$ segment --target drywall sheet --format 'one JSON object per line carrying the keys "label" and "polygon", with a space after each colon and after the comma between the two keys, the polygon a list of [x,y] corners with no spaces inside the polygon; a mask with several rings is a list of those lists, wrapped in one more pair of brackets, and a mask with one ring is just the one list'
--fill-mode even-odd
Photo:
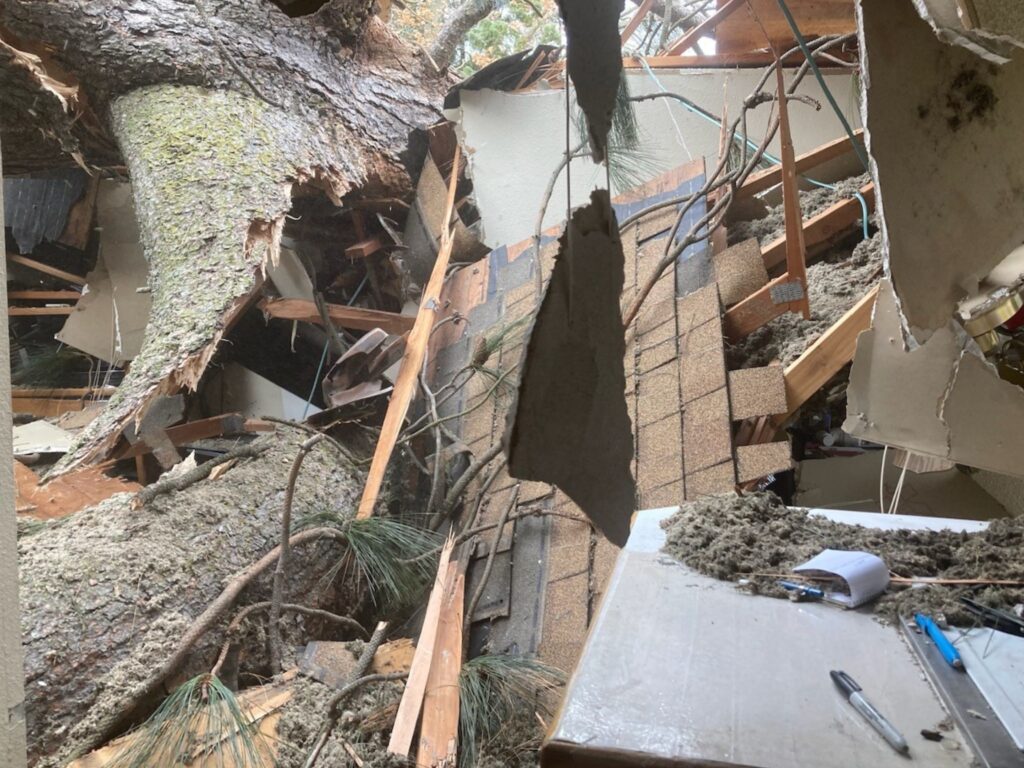
{"label": "drywall sheet", "polygon": [[135,214],[130,184],[103,179],[97,194],[97,221],[101,231],[100,252],[96,268],[87,275],[87,284],[82,297],[56,337],[59,341],[116,366],[135,358],[141,346],[151,307],[151,293],[136,291],[148,285],[148,263],[144,257]]}
{"label": "drywall sheet", "polygon": [[635,484],[629,467],[633,458],[633,437],[625,397],[625,340],[619,304],[624,278],[624,258],[616,220],[606,191],[595,191],[590,205],[576,211],[562,239],[551,279],[526,347],[517,402],[509,413],[510,426],[505,436],[509,457],[510,476],[555,484],[571,498],[609,540],[621,546],[628,536],[630,518],[635,508]]}
{"label": "drywall sheet", "polygon": [[280,247],[277,263],[267,263],[266,268],[266,273],[281,297],[287,299],[293,299],[314,300],[314,288],[310,275],[298,254],[286,247]]}
{"label": "drywall sheet", "polygon": [[[575,754],[578,766],[595,755],[622,754],[637,757],[615,765],[754,766],[761,768],[905,768],[908,759],[894,751],[836,691],[828,675],[831,669],[844,669],[863,687],[867,696],[908,737],[914,764],[932,768],[969,767],[973,756],[965,749],[953,751],[919,736],[921,728],[933,729],[947,716],[895,628],[883,626],[871,615],[816,603],[799,603],[744,594],[730,584],[702,576],[660,552],[665,537],[659,523],[676,509],[640,511],[627,545],[620,554],[579,663],[567,689],[562,710],[542,753],[542,766],[560,765],[558,752]],[[963,744],[956,730],[947,735]]]}
{"label": "drywall sheet", "polygon": [[872,328],[859,336],[848,388],[847,418],[842,429],[857,437],[934,456],[975,467],[1018,476],[1024,475],[1024,465],[1018,459],[1024,451],[1024,390],[999,378],[994,368],[964,346],[973,345],[951,320],[935,332],[926,342],[910,350],[904,343],[895,297],[890,282],[882,281],[875,307]]}
{"label": "drywall sheet", "polygon": [[958,300],[970,292],[987,273],[1024,240],[1024,100],[1024,51],[1002,66],[981,59],[974,51],[941,41],[908,1],[863,0],[861,48],[866,87],[867,143],[874,160],[878,198],[892,278],[902,310],[913,333],[921,341],[947,324]]}
{"label": "drywall sheet", "polygon": [[239,413],[245,416],[257,418],[268,416],[286,420],[299,421],[322,410],[313,405],[307,405],[305,400],[235,362],[230,362],[223,367],[203,389],[203,395],[212,409],[219,413]]}
{"label": "drywall sheet", "polygon": [[[474,184],[474,197],[482,218],[482,239],[492,247],[524,240],[533,234],[545,189],[565,153],[565,95],[563,89],[510,93],[487,90],[461,92],[460,130]],[[611,173],[612,196],[689,162],[705,158],[709,172],[717,166],[721,126],[690,111],[674,100],[657,99],[634,104],[642,151],[639,160],[612,157],[612,165],[632,170],[625,174]],[[725,101],[730,116],[737,116],[761,75],[761,70],[657,70],[654,79],[643,70],[627,70],[625,78],[631,95],[655,93],[663,89],[682,94],[709,113],[720,115]],[[808,151],[845,134],[832,111],[794,102],[790,105],[796,154]],[[593,189],[606,186],[607,171],[587,157],[571,162],[572,205],[584,205]],[[853,128],[860,127],[859,100],[852,76],[845,72],[829,72],[824,78]],[[554,186],[542,228],[558,225],[566,216],[566,187],[564,170]],[[751,140],[762,140],[772,111],[767,103],[748,112],[748,129]],[[826,104],[824,94],[812,76],[804,79],[798,91]],[[777,138],[769,149],[777,154],[779,150]]]}
{"label": "drywall sheet", "polygon": [[72,434],[61,428],[46,421],[40,420],[13,427],[13,448],[15,456],[42,453],[64,453],[69,449],[72,439]]}

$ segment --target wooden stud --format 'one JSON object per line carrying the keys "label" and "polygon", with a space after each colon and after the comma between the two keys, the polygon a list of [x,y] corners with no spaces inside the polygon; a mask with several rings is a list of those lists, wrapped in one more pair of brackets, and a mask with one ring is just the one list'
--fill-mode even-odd
{"label": "wooden stud", "polygon": [[[853,146],[849,137],[845,136],[829,142],[817,148],[795,158],[795,166],[797,174],[802,174],[828,161],[853,151]],[[760,193],[782,183],[782,168],[779,163],[769,168],[750,175],[744,183],[736,191],[733,199],[738,200]],[[854,132],[854,136],[860,141],[863,136],[863,129],[859,129]]]}
{"label": "wooden stud", "polygon": [[736,10],[745,4],[748,0],[729,0],[713,14],[699,24],[688,31],[679,39],[668,47],[665,52],[669,56],[678,55],[683,53],[708,32],[713,29]]}
{"label": "wooden stud", "polygon": [[452,219],[460,159],[460,146],[456,144],[444,215],[441,222],[442,240],[431,275],[422,293],[421,304],[409,336],[375,451],[357,514],[357,519],[364,519],[372,515],[388,464],[417,385],[431,331],[440,308],[440,296],[453,245],[452,227],[448,224]]}
{"label": "wooden stud", "polygon": [[85,278],[51,266],[27,257],[7,252],[6,256],[9,261],[64,280],[73,284],[82,285],[86,285],[87,282]]}
{"label": "wooden stud", "polygon": [[806,250],[795,164],[795,156],[790,129],[783,68],[779,65],[776,69],[778,93],[777,93],[780,122],[781,163],[786,237],[786,256],[787,272],[791,281],[799,283],[804,294],[801,299],[790,304],[791,311],[801,311],[804,318],[809,320],[810,316],[806,275]]}
{"label": "wooden stud", "polygon": [[[410,331],[414,324],[415,317],[359,307],[331,304],[325,304],[330,320],[343,327],[360,330],[369,330],[380,328],[391,334],[401,335]],[[263,299],[258,303],[259,308],[274,318],[301,321],[322,325],[323,321],[315,302],[302,299]]]}
{"label": "wooden stud", "polygon": [[8,291],[8,300],[43,301],[76,301],[82,297],[81,293],[69,290],[63,291],[24,290],[22,291]]}
{"label": "wooden stud", "polygon": [[623,47],[636,31],[653,6],[653,0],[643,0],[643,1],[624,29],[621,36],[621,44]]}
{"label": "wooden stud", "polygon": [[74,311],[75,307],[67,306],[57,306],[53,307],[8,307],[7,313],[9,317],[30,316],[65,316],[69,315]]}
{"label": "wooden stud", "polygon": [[384,245],[379,237],[372,237],[361,240],[345,249],[345,254],[349,259],[366,258],[375,254],[383,249]]}

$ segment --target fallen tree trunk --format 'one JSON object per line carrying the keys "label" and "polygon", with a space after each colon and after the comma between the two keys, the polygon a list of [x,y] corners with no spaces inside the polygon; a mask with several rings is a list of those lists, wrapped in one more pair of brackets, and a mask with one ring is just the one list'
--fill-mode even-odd
{"label": "fallen tree trunk", "polygon": [[[168,656],[196,617],[221,593],[228,579],[279,543],[281,510],[290,465],[305,434],[287,432],[262,438],[265,453],[236,466],[220,478],[156,497],[137,511],[131,509],[132,495],[122,494],[19,540],[23,640],[26,670],[26,713],[31,766],[60,766],[94,742],[131,695]],[[326,440],[307,457],[295,488],[295,516],[330,510],[353,513],[362,484],[361,474]],[[344,596],[322,580],[341,552],[336,542],[309,544],[298,552],[286,596],[307,605],[335,610]],[[212,666],[223,638],[220,630],[204,635],[168,687]],[[267,573],[246,590],[239,604],[268,599],[272,575]],[[309,619],[290,613],[285,624],[310,628]],[[262,661],[264,651],[257,643],[251,650]]]}

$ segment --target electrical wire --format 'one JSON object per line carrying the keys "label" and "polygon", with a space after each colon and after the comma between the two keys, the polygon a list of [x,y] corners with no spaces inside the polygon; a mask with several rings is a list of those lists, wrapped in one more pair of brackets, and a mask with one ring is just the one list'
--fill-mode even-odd
{"label": "electrical wire", "polygon": [[888,446],[884,446],[883,449],[879,482],[879,499],[880,511],[884,514],[886,510],[884,490],[884,474],[885,470]]}

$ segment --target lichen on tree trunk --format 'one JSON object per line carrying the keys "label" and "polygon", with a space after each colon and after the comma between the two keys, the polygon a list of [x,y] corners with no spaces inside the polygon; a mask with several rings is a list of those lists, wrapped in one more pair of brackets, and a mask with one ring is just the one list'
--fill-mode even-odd
{"label": "lichen on tree trunk", "polygon": [[[291,183],[312,173],[314,159],[306,155],[303,127],[283,112],[248,94],[186,86],[156,86],[138,90],[116,100],[112,106],[113,126],[130,171],[144,249],[149,265],[153,305],[142,348],[106,410],[82,432],[74,447],[54,470],[57,474],[106,451],[117,438],[122,428],[157,395],[196,387],[226,325],[257,286],[265,260],[275,259],[284,216],[290,206]],[[334,192],[345,191],[339,183]]]}
{"label": "lichen on tree trunk", "polygon": [[[109,727],[127,699],[170,654],[190,624],[224,588],[225,581],[279,543],[281,508],[290,465],[306,434],[290,431],[261,438],[267,452],[232,468],[223,477],[159,496],[136,511],[131,509],[132,496],[124,493],[19,540],[20,582],[26,677],[26,710],[32,765],[53,768],[63,765]],[[362,474],[326,440],[307,457],[297,483],[294,506],[297,519],[312,512],[336,511],[343,517],[355,509]],[[287,593],[305,604],[337,610],[335,586],[322,580],[341,552],[337,543],[308,544],[299,555],[303,567],[293,570]],[[210,668],[223,636],[215,630],[198,641],[177,681]],[[271,577],[264,575],[245,591],[244,604],[268,598]]]}

